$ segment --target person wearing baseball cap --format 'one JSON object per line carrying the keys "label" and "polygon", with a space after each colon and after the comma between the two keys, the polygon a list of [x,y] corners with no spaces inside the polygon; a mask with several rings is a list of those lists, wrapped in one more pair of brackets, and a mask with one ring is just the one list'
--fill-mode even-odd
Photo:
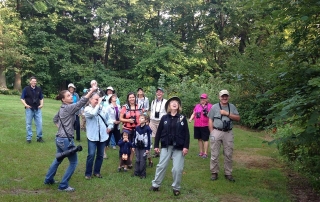
{"label": "person wearing baseball cap", "polygon": [[[151,103],[150,110],[150,123],[149,125],[152,131],[152,134],[153,140],[155,136],[161,119],[165,114],[167,114],[165,107],[167,100],[163,98],[164,92],[163,88],[159,87],[156,90],[156,94],[155,101],[154,99]],[[155,153],[154,156],[155,157],[159,157],[159,154]]]}
{"label": "person wearing baseball cap", "polygon": [[208,95],[204,93],[200,95],[200,103],[199,103],[194,107],[193,114],[190,116],[189,121],[190,123],[194,118],[194,139],[198,139],[199,152],[198,156],[203,158],[207,158],[208,154],[207,149],[208,151],[208,142],[210,134],[210,132],[208,126],[208,120],[209,122],[208,114],[212,106],[212,104],[208,102]]}
{"label": "person wearing baseball cap", "polygon": [[[75,118],[75,123],[74,123],[76,134],[76,140],[79,141],[80,141],[80,117],[79,119],[80,109],[77,113],[76,111]],[[68,85],[68,89],[71,94],[71,95],[73,98],[73,103],[77,103],[80,99],[79,100],[79,96],[75,91],[76,87],[75,86],[73,83],[69,83]]]}
{"label": "person wearing baseball cap", "polygon": [[[174,197],[180,195],[181,183],[182,174],[184,166],[184,159],[187,154],[189,149],[190,137],[187,120],[185,116],[181,114],[182,109],[181,105],[181,101],[179,97],[172,97],[166,102],[165,107],[167,114],[162,117],[159,124],[154,143],[154,150],[156,153],[160,153],[160,159],[156,169],[155,177],[152,181],[152,185],[149,190],[152,191],[159,191],[159,188],[165,176],[166,171],[170,161],[172,159],[173,164],[172,171],[173,181],[172,185]],[[158,146],[161,141],[161,148]]]}
{"label": "person wearing baseball cap", "polygon": [[231,182],[236,182],[232,175],[232,158],[234,145],[233,130],[232,132],[233,125],[233,121],[240,121],[240,117],[239,113],[237,109],[233,104],[229,103],[230,94],[229,94],[228,90],[221,90],[219,93],[219,98],[220,102],[213,105],[208,115],[209,119],[209,123],[208,123],[210,134],[210,139],[211,155],[210,162],[211,180],[215,181],[218,179],[219,167],[219,153],[221,144],[223,145],[224,153],[224,173],[227,180]]}

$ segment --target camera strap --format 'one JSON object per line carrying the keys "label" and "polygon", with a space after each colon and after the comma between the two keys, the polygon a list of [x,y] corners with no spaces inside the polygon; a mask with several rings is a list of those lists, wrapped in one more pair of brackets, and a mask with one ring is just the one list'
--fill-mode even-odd
{"label": "camera strap", "polygon": [[[230,106],[228,102],[228,111],[230,115]],[[220,102],[219,103],[220,110],[222,110],[222,108]],[[222,114],[220,119],[222,120]]]}
{"label": "camera strap", "polygon": [[59,109],[58,116],[60,121],[65,133],[66,134],[69,141],[70,143],[72,141],[67,132],[66,131],[66,130],[63,123],[59,114],[60,112],[60,111]]}
{"label": "camera strap", "polygon": [[108,126],[103,117],[98,113],[98,117],[99,115],[108,129]]}

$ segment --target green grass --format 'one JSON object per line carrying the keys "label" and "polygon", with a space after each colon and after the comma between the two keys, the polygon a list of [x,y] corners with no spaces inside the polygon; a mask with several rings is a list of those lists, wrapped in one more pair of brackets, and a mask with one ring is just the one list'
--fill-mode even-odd
{"label": "green grass", "polygon": [[[287,180],[283,170],[283,165],[277,159],[278,154],[275,148],[262,143],[265,133],[246,131],[238,128],[234,129],[235,141],[233,174],[237,183],[230,183],[223,178],[223,157],[221,157],[219,178],[216,182],[210,181],[209,159],[202,159],[198,157],[197,141],[193,139],[193,127],[190,123],[191,141],[190,150],[186,158],[182,184],[181,195],[177,197],[173,196],[171,186],[172,181],[171,172],[171,164],[168,169],[164,180],[159,192],[148,192],[156,168],[147,168],[147,179],[132,178],[130,173],[117,173],[118,159],[118,150],[108,150],[108,159],[103,162],[101,174],[104,178],[100,179],[85,180],[84,175],[87,150],[87,146],[85,132],[81,133],[81,143],[84,149],[78,153],[79,163],[70,181],[70,185],[76,188],[75,193],[63,193],[57,191],[57,186],[48,186],[43,184],[44,177],[55,156],[55,145],[54,141],[56,128],[52,121],[53,116],[58,110],[61,103],[55,100],[45,99],[43,111],[43,130],[45,143],[37,143],[35,133],[31,144],[26,144],[25,119],[24,109],[18,96],[0,95],[0,192],[0,201],[129,201],[215,201],[290,201],[290,194],[287,187]],[[59,168],[55,179],[60,180],[68,164],[66,159]],[[153,163],[157,164],[159,158],[155,158]]]}

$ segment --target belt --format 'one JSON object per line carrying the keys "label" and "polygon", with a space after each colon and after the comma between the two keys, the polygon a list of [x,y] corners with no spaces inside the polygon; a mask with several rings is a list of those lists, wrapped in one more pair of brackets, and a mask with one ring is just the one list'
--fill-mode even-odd
{"label": "belt", "polygon": [[220,131],[227,132],[232,130],[232,128],[228,130],[220,129],[221,128],[212,127],[215,129]]}

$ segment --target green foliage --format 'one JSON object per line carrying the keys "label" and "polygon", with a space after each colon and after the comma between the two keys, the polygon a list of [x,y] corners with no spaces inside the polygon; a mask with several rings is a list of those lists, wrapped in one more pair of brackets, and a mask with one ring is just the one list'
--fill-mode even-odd
{"label": "green foliage", "polygon": [[4,90],[0,89],[0,94],[7,95],[20,95],[20,92],[17,90]]}

